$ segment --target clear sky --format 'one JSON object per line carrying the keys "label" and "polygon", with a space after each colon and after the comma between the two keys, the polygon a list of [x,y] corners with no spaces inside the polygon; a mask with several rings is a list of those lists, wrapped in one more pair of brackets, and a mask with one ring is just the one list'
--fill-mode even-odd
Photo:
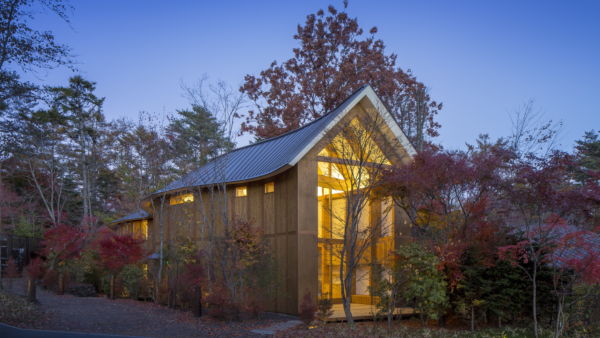
{"label": "clear sky", "polygon": [[[497,137],[510,133],[509,114],[531,98],[538,109],[543,111],[546,118],[564,122],[560,140],[563,148],[568,150],[586,130],[600,129],[600,109],[596,101],[600,99],[600,1],[431,1],[413,0],[397,1],[351,1],[347,10],[366,29],[376,25],[379,29],[378,35],[387,45],[387,51],[397,53],[400,67],[412,70],[419,79],[431,88],[431,97],[445,104],[438,121],[443,125],[438,141],[448,148],[459,148],[482,133]],[[87,0],[74,2],[70,26],[54,16],[42,13],[36,19],[36,27],[53,30],[58,40],[72,47],[79,72],[88,79],[97,82],[97,94],[106,97],[105,113],[108,118],[128,117],[134,120],[140,110],[164,114],[186,106],[179,83],[192,82],[206,74],[212,79],[221,79],[237,87],[245,74],[256,74],[275,60],[281,61],[289,58],[296,44],[292,37],[298,24],[304,22],[306,15],[332,3],[341,9],[342,1],[211,1]],[[71,71],[63,69],[37,73],[35,79],[47,84],[66,84]]]}

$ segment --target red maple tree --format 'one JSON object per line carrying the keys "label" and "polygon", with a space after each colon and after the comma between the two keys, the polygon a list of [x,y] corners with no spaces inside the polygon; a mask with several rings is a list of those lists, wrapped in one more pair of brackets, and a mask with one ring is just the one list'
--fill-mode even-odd
{"label": "red maple tree", "polygon": [[79,257],[85,245],[86,241],[87,233],[86,229],[79,227],[75,227],[61,224],[46,231],[42,243],[43,248],[41,252],[46,259],[49,270],[58,274],[58,294],[64,293],[64,274],[69,262]]}
{"label": "red maple tree", "polygon": [[413,227],[413,235],[431,248],[440,260],[441,266],[446,272],[451,287],[455,286],[462,277],[460,262],[463,252],[468,248],[476,247],[491,264],[495,253],[494,244],[500,234],[498,230],[499,223],[493,210],[495,200],[507,162],[511,157],[511,153],[499,145],[472,149],[468,152],[454,151],[446,151],[432,147],[428,147],[416,155],[411,163],[391,168],[384,176],[381,186],[384,195],[392,196],[395,203],[404,211]]}
{"label": "red maple tree", "polygon": [[393,114],[408,137],[419,150],[423,144],[426,136],[436,136],[439,125],[433,118],[443,106],[429,97],[427,88],[414,77],[411,72],[402,70],[397,64],[397,54],[386,54],[384,41],[376,38],[377,27],[371,28],[366,35],[356,18],[352,18],[344,11],[339,11],[330,5],[326,11],[320,10],[315,14],[308,15],[304,25],[299,25],[293,39],[298,40],[299,46],[293,49],[293,57],[280,64],[275,61],[258,76],[247,75],[240,90],[248,95],[255,107],[247,112],[241,131],[253,134],[259,139],[272,137],[297,128],[331,111],[352,93],[363,85],[370,84]]}
{"label": "red maple tree", "polygon": [[576,161],[571,155],[557,151],[548,156],[536,156],[531,154],[513,163],[510,176],[506,181],[503,191],[503,201],[506,217],[504,217],[505,227],[515,235],[517,242],[498,248],[499,256],[522,268],[532,284],[532,315],[534,323],[534,334],[538,337],[538,310],[537,287],[540,270],[545,267],[551,269],[557,298],[557,317],[555,334],[560,335],[562,328],[562,309],[565,297],[565,290],[571,290],[571,285],[578,280],[571,277],[574,270],[579,276],[579,281],[599,283],[597,268],[600,263],[597,259],[600,248],[600,237],[593,231],[596,211],[600,205],[598,181],[591,179],[581,184],[574,184],[572,177]]}
{"label": "red maple tree", "polygon": [[139,240],[130,235],[122,235],[110,234],[99,241],[99,252],[101,265],[110,273],[111,277],[110,294],[110,298],[114,300],[114,283],[116,277],[126,265],[138,263],[144,256],[144,251],[142,247],[143,240]]}

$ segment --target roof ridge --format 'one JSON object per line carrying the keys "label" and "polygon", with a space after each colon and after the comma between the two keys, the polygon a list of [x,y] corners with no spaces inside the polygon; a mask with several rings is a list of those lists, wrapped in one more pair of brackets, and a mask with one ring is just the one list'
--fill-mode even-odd
{"label": "roof ridge", "polygon": [[364,84],[354,91],[348,96],[339,104],[335,108],[319,117],[309,122],[304,125],[292,130],[286,131],[286,132],[266,139],[260,140],[254,143],[243,146],[232,150],[226,153],[220,155],[210,160],[212,161],[220,157],[237,151],[246,148],[264,143],[292,134],[306,128],[324,118],[335,111],[353,97],[357,93],[363,89],[369,86],[368,84]]}

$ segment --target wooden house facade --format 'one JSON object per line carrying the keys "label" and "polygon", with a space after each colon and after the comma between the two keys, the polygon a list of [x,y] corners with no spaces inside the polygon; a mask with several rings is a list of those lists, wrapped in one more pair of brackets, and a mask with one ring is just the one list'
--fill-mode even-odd
{"label": "wooden house facade", "polygon": [[[237,149],[216,159],[149,196],[145,203],[148,246],[153,252],[158,252],[162,233],[164,244],[172,243],[181,238],[192,240],[202,247],[209,236],[209,224],[213,224],[217,235],[223,231],[222,219],[245,219],[262,228],[269,242],[276,263],[277,289],[273,298],[267,305],[270,311],[297,314],[304,295],[307,291],[316,297],[330,297],[335,303],[340,301],[339,263],[332,253],[341,241],[332,230],[339,226],[340,220],[332,216],[336,209],[343,209],[346,204],[340,183],[352,168],[342,168],[344,161],[328,150],[335,138],[344,133],[343,128],[354,121],[361,125],[382,121],[372,142],[385,157],[387,165],[409,161],[416,152],[395,121],[370,86],[364,86],[355,92],[333,111],[303,127],[285,134]],[[373,198],[363,209],[360,226],[372,226],[376,223],[390,225],[387,231],[381,231],[380,236],[367,255],[371,261],[360,266],[358,270],[364,278],[355,282],[351,301],[362,304],[373,303],[368,291],[372,277],[372,265],[410,231],[400,211],[386,198]]]}

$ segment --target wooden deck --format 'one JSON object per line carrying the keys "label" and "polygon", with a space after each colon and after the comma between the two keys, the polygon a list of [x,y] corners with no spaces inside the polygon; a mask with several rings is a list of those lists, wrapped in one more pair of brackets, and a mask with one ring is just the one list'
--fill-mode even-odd
{"label": "wooden deck", "polygon": [[[351,309],[354,320],[372,320],[374,315],[377,311],[377,308],[373,305],[359,304],[351,303]],[[327,321],[346,321],[345,315],[342,304],[334,304],[332,309],[334,314]],[[395,316],[400,315],[411,315],[415,314],[414,308],[403,307],[401,308],[396,308],[394,314]]]}

